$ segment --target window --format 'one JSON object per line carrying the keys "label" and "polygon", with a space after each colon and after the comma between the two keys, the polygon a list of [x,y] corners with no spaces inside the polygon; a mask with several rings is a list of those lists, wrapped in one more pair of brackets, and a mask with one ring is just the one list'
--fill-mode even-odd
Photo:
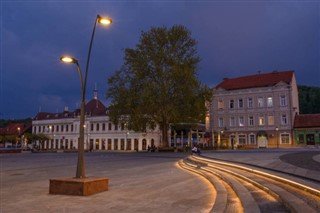
{"label": "window", "polygon": [[268,97],[267,100],[267,105],[268,107],[272,107],[273,105],[273,98],[272,97]]}
{"label": "window", "polygon": [[299,134],[298,139],[299,143],[304,143],[304,135],[303,134]]}
{"label": "window", "polygon": [[223,109],[223,100],[221,99],[219,99],[218,104],[218,109]]}
{"label": "window", "polygon": [[254,117],[253,116],[249,116],[249,126],[254,126]]}
{"label": "window", "polygon": [[244,118],[245,117],[241,116],[239,118],[239,126],[242,127],[244,126]]}
{"label": "window", "polygon": [[238,106],[239,108],[243,108],[243,99],[239,99],[238,102]]}
{"label": "window", "polygon": [[246,144],[246,135],[244,135],[240,134],[239,137],[239,144],[242,145]]}
{"label": "window", "polygon": [[234,117],[230,117],[230,127],[234,127],[235,125],[235,118]]}
{"label": "window", "polygon": [[264,106],[263,102],[263,98],[261,97],[259,97],[258,100],[258,107],[261,108]]}
{"label": "window", "polygon": [[92,123],[90,126],[90,131],[93,131],[94,127],[94,125]]}
{"label": "window", "polygon": [[64,125],[61,125],[61,132],[65,131],[64,130]]}
{"label": "window", "polygon": [[59,125],[57,125],[56,128],[56,132],[59,132]]}
{"label": "window", "polygon": [[229,103],[229,107],[230,109],[234,109],[234,100],[230,100]]}
{"label": "window", "polygon": [[71,132],[73,132],[73,124],[71,124]]}
{"label": "window", "polygon": [[97,123],[96,126],[96,131],[99,131],[100,127],[99,123]]}
{"label": "window", "polygon": [[108,130],[111,131],[112,129],[112,124],[110,123],[108,123]]}
{"label": "window", "polygon": [[281,95],[280,98],[280,106],[286,106],[286,96],[285,95]]}
{"label": "window", "polygon": [[250,134],[249,137],[249,143],[253,145],[254,144],[256,144],[255,139],[255,135],[254,134]]}
{"label": "window", "polygon": [[274,116],[272,115],[268,115],[268,125],[270,126],[274,125]]}
{"label": "window", "polygon": [[253,99],[252,98],[248,98],[248,108],[253,108]]}
{"label": "window", "polygon": [[104,122],[102,125],[102,131],[105,131],[106,130],[106,126]]}
{"label": "window", "polygon": [[224,125],[223,118],[219,118],[218,123],[219,127],[223,127]]}
{"label": "window", "polygon": [[265,124],[265,120],[264,116],[259,116],[259,126],[264,126]]}
{"label": "window", "polygon": [[281,123],[282,125],[286,125],[287,123],[287,115],[285,114],[284,113],[281,117]]}
{"label": "window", "polygon": [[287,133],[282,133],[281,136],[281,144],[290,144],[290,135]]}

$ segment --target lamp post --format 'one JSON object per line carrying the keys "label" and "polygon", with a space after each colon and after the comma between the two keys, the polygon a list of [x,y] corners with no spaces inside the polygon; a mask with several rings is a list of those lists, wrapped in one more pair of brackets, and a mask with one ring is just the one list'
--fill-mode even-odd
{"label": "lamp post", "polygon": [[276,136],[277,148],[279,148],[279,141],[278,134],[279,128],[277,127],[275,128],[276,132]]}
{"label": "lamp post", "polygon": [[103,18],[98,15],[97,16],[94,25],[94,26],[89,47],[88,54],[84,80],[83,78],[80,66],[77,59],[73,58],[69,56],[64,56],[60,58],[61,61],[67,63],[72,63],[76,64],[78,73],[80,78],[81,92],[81,98],[80,119],[80,133],[78,147],[78,158],[77,165],[76,178],[85,178],[84,154],[84,122],[85,116],[84,118],[85,108],[85,99],[86,87],[88,72],[89,65],[91,52],[94,36],[97,23],[99,23],[105,25],[110,25],[112,22],[112,20],[108,18]]}
{"label": "lamp post", "polygon": [[[20,144],[21,142],[20,129],[20,127],[17,128],[18,132],[18,141],[20,140]],[[18,142],[16,144],[16,149],[17,147]]]}

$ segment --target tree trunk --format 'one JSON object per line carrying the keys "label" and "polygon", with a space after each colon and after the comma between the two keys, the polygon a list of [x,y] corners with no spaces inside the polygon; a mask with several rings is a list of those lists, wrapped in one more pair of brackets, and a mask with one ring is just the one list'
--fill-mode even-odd
{"label": "tree trunk", "polygon": [[168,126],[169,126],[167,121],[165,120],[167,119],[163,119],[163,121],[161,125],[162,135],[162,147],[169,147],[168,136]]}

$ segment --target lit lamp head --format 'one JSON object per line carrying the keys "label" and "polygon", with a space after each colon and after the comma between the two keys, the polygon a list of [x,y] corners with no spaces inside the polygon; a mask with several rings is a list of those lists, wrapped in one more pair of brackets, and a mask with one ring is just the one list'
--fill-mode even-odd
{"label": "lit lamp head", "polygon": [[102,17],[98,15],[97,21],[99,21],[97,22],[103,25],[109,25],[113,22],[112,21],[110,18]]}
{"label": "lit lamp head", "polygon": [[60,58],[60,62],[61,61],[65,63],[78,63],[78,62],[75,58],[68,56],[63,56]]}

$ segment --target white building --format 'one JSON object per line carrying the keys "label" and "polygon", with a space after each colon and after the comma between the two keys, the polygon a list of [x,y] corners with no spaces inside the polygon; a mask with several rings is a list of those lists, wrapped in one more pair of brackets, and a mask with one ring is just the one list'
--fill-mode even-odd
{"label": "white building", "polygon": [[[161,134],[159,128],[145,132],[139,132],[129,131],[124,124],[114,125],[109,118],[107,109],[102,102],[98,100],[96,94],[94,98],[85,105],[85,134],[84,136],[85,150],[105,150],[140,151],[147,150],[147,146],[159,146],[161,138]],[[78,148],[79,129],[80,117],[80,108],[70,113],[66,107],[64,112],[58,113],[39,112],[32,121],[32,134],[44,134],[49,136],[50,140],[40,143],[38,140],[37,145],[42,149],[69,150]]]}

